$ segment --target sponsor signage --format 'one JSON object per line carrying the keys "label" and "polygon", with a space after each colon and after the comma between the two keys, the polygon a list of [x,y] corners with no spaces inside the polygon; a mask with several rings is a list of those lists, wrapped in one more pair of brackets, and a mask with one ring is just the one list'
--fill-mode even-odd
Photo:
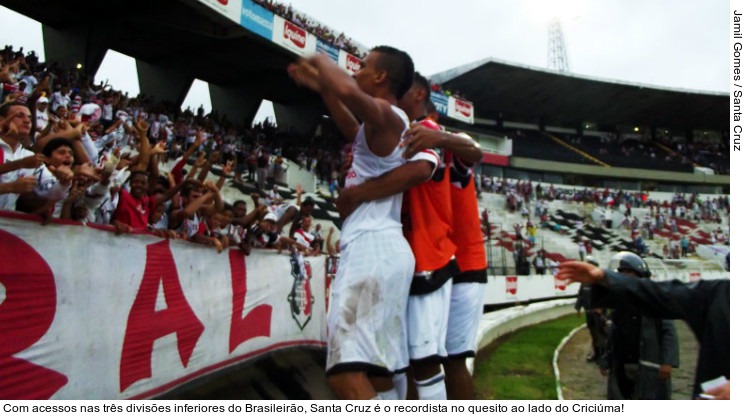
{"label": "sponsor signage", "polygon": [[340,50],[333,45],[322,40],[318,39],[316,44],[317,52],[326,54],[328,56],[335,62],[338,63]]}
{"label": "sponsor signage", "polygon": [[198,0],[202,3],[236,23],[241,24],[241,11],[244,0]]}
{"label": "sponsor signage", "polygon": [[450,96],[448,102],[448,109],[447,116],[451,118],[472,124],[474,123],[474,108],[473,104],[467,101]]}
{"label": "sponsor signage", "polygon": [[516,296],[517,294],[518,277],[516,276],[507,276],[505,277],[506,283],[506,294],[507,298],[512,298]]}
{"label": "sponsor signage", "polygon": [[487,152],[483,152],[483,158],[480,164],[488,164],[500,166],[505,166],[505,167],[509,166],[509,156],[492,153]]}
{"label": "sponsor signage", "polygon": [[251,0],[242,0],[242,11],[240,15],[240,24],[245,28],[267,39],[272,40],[274,23],[274,14],[271,12],[256,4]]}
{"label": "sponsor signage", "polygon": [[435,106],[436,109],[439,114],[446,116],[448,115],[449,97],[444,94],[440,92],[431,92],[431,100]]}
{"label": "sponsor signage", "polygon": [[235,248],[219,253],[210,248],[180,240],[166,240],[143,233],[115,236],[110,227],[97,225],[85,226],[56,221],[42,228],[34,217],[4,212],[0,214],[0,364],[0,399],[132,399],[151,398],[188,382],[271,351],[288,347],[326,346],[324,257],[293,257],[267,250],[253,250],[249,258]]}
{"label": "sponsor signage", "polygon": [[361,59],[343,50],[341,50],[339,54],[339,59],[338,63],[341,68],[345,70],[349,74],[353,74],[359,70],[361,66]]}
{"label": "sponsor signage", "polygon": [[556,277],[554,277],[554,286],[557,293],[561,293],[565,292],[568,284],[568,281],[559,279]]}
{"label": "sponsor signage", "polygon": [[316,37],[297,25],[285,19],[275,15],[272,40],[279,45],[301,56],[309,56],[317,52],[316,43]]}

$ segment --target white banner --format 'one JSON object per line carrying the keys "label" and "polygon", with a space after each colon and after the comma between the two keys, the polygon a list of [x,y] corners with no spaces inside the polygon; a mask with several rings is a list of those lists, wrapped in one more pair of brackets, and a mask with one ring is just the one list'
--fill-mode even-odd
{"label": "white banner", "polygon": [[257,250],[247,257],[235,249],[218,254],[213,249],[180,240],[165,240],[144,234],[116,236],[111,232],[78,225],[53,224],[42,227],[36,222],[14,219],[24,215],[3,213],[0,219],[0,399],[119,399],[152,397],[194,379],[276,349],[293,346],[324,346],[326,333],[325,310],[326,281],[323,257],[307,258],[302,265],[285,253]]}
{"label": "white banner", "polygon": [[304,29],[287,20],[274,14],[273,36],[272,40],[279,45],[303,57],[308,57],[316,54],[316,37]]}
{"label": "white banner", "polygon": [[227,17],[234,22],[240,24],[241,20],[241,16],[243,0],[200,0],[200,2],[208,6],[214,10]]}
{"label": "white banner", "polygon": [[338,65],[343,69],[349,74],[353,74],[360,69],[361,64],[361,60],[355,56],[343,50],[340,50],[339,53]]}
{"label": "white banner", "polygon": [[564,281],[557,280],[551,275],[530,275],[528,276],[489,276],[485,292],[484,301],[485,305],[495,305],[519,302],[526,302],[533,301],[537,299],[546,299],[567,296],[575,296],[579,288],[579,283],[568,284]]}
{"label": "white banner", "polygon": [[447,115],[448,117],[472,124],[474,123],[474,107],[472,103],[467,101],[450,96],[448,105],[447,110]]}

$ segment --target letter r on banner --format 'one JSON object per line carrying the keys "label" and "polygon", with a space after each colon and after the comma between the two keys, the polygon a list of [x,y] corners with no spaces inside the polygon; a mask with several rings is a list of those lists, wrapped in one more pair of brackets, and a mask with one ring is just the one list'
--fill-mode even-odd
{"label": "letter r on banner", "polygon": [[0,399],[15,399],[19,400],[38,399],[48,399],[69,381],[65,375],[52,370],[12,356],[32,347],[45,335],[52,323],[56,310],[56,288],[54,276],[46,261],[37,253],[35,249],[19,238],[0,229],[0,283],[5,289],[5,298],[0,303]]}

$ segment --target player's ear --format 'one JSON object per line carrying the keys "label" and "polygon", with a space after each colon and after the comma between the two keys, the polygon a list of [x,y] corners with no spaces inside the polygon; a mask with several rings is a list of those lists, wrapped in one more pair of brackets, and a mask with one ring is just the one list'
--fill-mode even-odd
{"label": "player's ear", "polygon": [[425,101],[426,97],[426,89],[422,87],[415,84],[414,83],[414,87],[418,90],[416,90],[416,96],[417,102]]}
{"label": "player's ear", "polygon": [[387,71],[383,70],[377,70],[374,79],[376,84],[382,84],[388,80],[388,75]]}

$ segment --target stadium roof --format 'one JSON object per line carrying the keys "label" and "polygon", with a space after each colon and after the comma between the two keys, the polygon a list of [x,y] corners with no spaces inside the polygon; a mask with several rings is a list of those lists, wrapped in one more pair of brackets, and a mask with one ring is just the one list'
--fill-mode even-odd
{"label": "stadium roof", "polygon": [[450,91],[458,91],[475,105],[475,118],[498,120],[501,113],[502,120],[536,123],[539,118],[547,125],[575,127],[588,122],[607,126],[624,125],[643,126],[685,130],[702,129],[725,131],[729,130],[729,95],[722,93],[676,90],[655,86],[626,84],[622,82],[583,77],[487,59],[436,74],[430,78]]}
{"label": "stadium roof", "polygon": [[[165,65],[186,69],[196,77],[208,82],[249,92],[253,95],[281,103],[321,103],[317,96],[307,90],[296,87],[285,73],[286,66],[295,59],[294,55],[217,14],[196,0],[159,1],[141,0],[114,0],[100,1],[78,0],[0,0],[1,4],[58,30],[84,31],[91,46],[102,43],[107,47],[155,65]],[[573,127],[589,122],[602,126],[635,125],[687,130],[691,129],[728,130],[729,98],[727,94],[675,90],[574,76],[489,59],[455,68],[433,76],[432,80],[452,91],[458,90],[474,104],[476,118],[513,121]]]}
{"label": "stadium roof", "polygon": [[282,103],[320,102],[316,95],[307,90],[298,88],[287,76],[286,67],[296,56],[232,22],[195,0],[111,0],[101,1],[79,0],[0,0],[2,5],[60,31],[85,31],[87,40],[93,47],[102,42],[106,47],[155,65],[163,65],[186,69],[197,78],[219,85],[246,89],[257,96]]}

